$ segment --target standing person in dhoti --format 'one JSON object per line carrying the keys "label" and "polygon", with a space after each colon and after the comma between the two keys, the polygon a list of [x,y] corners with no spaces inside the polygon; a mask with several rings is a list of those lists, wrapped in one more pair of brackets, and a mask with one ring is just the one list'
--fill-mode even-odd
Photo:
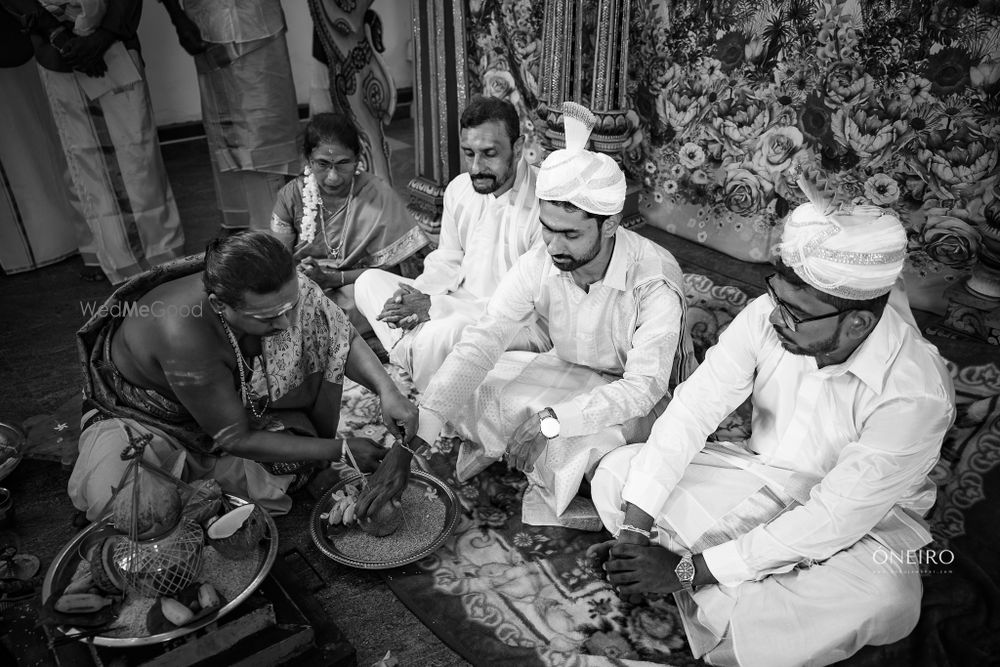
{"label": "standing person in dhoti", "polygon": [[[603,455],[627,443],[642,441],[669,399],[671,382],[683,381],[694,365],[693,349],[686,333],[682,272],[669,251],[619,226],[626,193],[625,174],[610,156],[584,149],[596,119],[587,108],[565,102],[566,149],[553,152],[542,164],[537,185],[544,244],[524,254],[500,283],[483,317],[468,328],[422,396],[418,437],[432,443],[446,421],[464,438],[457,460],[457,478],[463,482],[505,456],[510,466],[527,474],[529,486],[524,495],[523,522],[536,525],[562,525],[598,531],[601,522],[585,502],[579,500],[579,510],[567,511],[584,481],[589,479]],[[547,352],[509,351],[517,334],[527,326],[534,329],[551,343]]]}
{"label": "standing person in dhoti", "polygon": [[[367,270],[356,279],[354,297],[358,309],[368,320],[392,361],[408,371],[418,389],[423,391],[465,329],[482,315],[499,282],[518,258],[541,239],[535,183],[538,170],[522,160],[523,139],[515,106],[503,100],[478,96],[471,100],[461,116],[461,148],[468,171],[454,178],[445,190],[439,246],[425,258],[423,273],[412,281],[381,270]],[[520,349],[539,349],[540,341],[529,331],[515,341]]]}
{"label": "standing person in dhoti", "polygon": [[259,0],[252,2],[237,0],[161,0],[175,26],[181,46],[193,56],[198,74],[203,120],[211,158],[217,198],[224,228],[267,230],[277,193],[285,183],[300,172],[298,108],[285,34],[285,20],[280,0]]}
{"label": "standing person in dhoti", "polygon": [[[81,213],[76,229],[76,241],[86,268],[84,279],[99,280],[102,272],[114,285],[183,254],[184,236],[177,208],[160,151],[137,35],[142,6],[141,0],[42,4],[34,0],[0,0],[0,6],[13,14],[32,39],[39,72],[67,163],[73,191],[69,199]],[[20,106],[23,114],[30,99],[14,99],[3,102]],[[51,187],[64,187],[60,181]]]}
{"label": "standing person in dhoti", "polygon": [[[791,213],[782,237],[777,273],[767,278],[766,291],[735,318],[656,423],[646,444],[622,448],[604,459],[593,479],[593,498],[607,529],[618,538],[591,549],[621,594],[675,594],[694,655],[716,665],[768,666],[829,664],[849,657],[864,645],[893,643],[913,631],[920,613],[921,580],[907,555],[931,541],[923,517],[935,501],[935,486],[928,477],[954,415],[954,390],[942,357],[888,300],[905,258],[906,234],[896,216],[871,206],[833,212],[806,203]],[[720,421],[749,396],[753,403],[752,437],[741,443],[705,443]]]}

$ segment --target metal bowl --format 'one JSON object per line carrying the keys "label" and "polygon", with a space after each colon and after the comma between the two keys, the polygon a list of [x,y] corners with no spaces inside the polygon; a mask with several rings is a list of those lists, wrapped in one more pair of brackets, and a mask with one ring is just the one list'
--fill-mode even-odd
{"label": "metal bowl", "polygon": [[23,458],[23,451],[26,440],[26,435],[19,427],[0,421],[0,480],[6,478],[17,466]]}
{"label": "metal bowl", "polygon": [[337,562],[354,568],[375,570],[395,568],[415,562],[431,554],[439,548],[455,529],[459,520],[459,504],[453,491],[449,486],[433,475],[419,470],[411,470],[408,485],[423,490],[432,489],[436,491],[438,500],[445,505],[445,515],[443,527],[430,543],[425,546],[389,559],[371,560],[360,560],[349,555],[342,550],[338,543],[347,531],[353,529],[342,526],[331,526],[320,516],[329,512],[335,503],[332,495],[350,484],[360,480],[362,476],[355,474],[337,483],[317,502],[311,515],[310,528],[313,541],[323,554]]}
{"label": "metal bowl", "polygon": [[[258,588],[270,571],[277,556],[278,536],[274,521],[266,512],[262,512],[267,529],[265,540],[258,548],[258,568],[255,576],[242,592],[222,606],[216,613],[207,615],[188,625],[163,633],[138,637],[129,637],[98,635],[72,627],[60,626],[59,630],[69,637],[79,634],[97,645],[122,648],[156,644],[172,640],[194,632],[218,620],[235,609]],[[104,517],[76,535],[66,544],[53,561],[46,574],[42,588],[42,604],[56,593],[56,586],[62,587],[75,570],[86,545],[95,543],[95,533],[108,533],[112,518],[110,511]],[[226,493],[225,497],[233,508],[248,503],[248,501]]]}

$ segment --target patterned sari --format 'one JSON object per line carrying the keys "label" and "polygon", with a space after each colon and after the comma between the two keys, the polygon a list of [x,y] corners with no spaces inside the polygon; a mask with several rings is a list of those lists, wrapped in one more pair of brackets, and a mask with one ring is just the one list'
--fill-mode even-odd
{"label": "patterned sari", "polygon": [[300,177],[289,183],[279,192],[271,222],[271,231],[293,249],[296,260],[312,257],[319,260],[329,268],[342,271],[363,268],[381,268],[394,266],[413,255],[427,244],[428,240],[420,230],[400,198],[386,182],[376,176],[363,172],[356,176],[353,196],[339,209],[332,212],[321,209],[324,219],[321,225],[318,220],[313,239],[305,239],[302,235],[303,197],[304,177]]}

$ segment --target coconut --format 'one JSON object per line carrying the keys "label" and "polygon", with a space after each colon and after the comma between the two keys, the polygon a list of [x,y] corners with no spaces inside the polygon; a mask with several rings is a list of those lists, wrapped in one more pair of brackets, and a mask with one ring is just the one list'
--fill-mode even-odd
{"label": "coconut", "polygon": [[124,587],[121,575],[113,560],[114,543],[118,538],[107,537],[90,550],[89,559],[92,577],[97,588],[106,593],[116,595],[121,594]]}
{"label": "coconut", "polygon": [[[132,474],[117,492],[113,504],[113,523],[116,530],[131,537],[134,525],[134,538],[140,540],[156,537],[165,533],[177,526],[182,507],[180,495],[175,485],[156,476],[139,470],[138,482]],[[138,495],[134,494],[133,488],[138,483]]]}
{"label": "coconut", "polygon": [[205,479],[196,481],[192,485],[193,490],[182,511],[183,518],[195,521],[205,526],[207,522],[218,514],[222,507],[222,490],[218,482],[214,479]]}
{"label": "coconut", "polygon": [[360,528],[365,532],[374,536],[379,537],[387,536],[395,532],[400,526],[403,519],[403,515],[401,509],[390,502],[382,505],[373,517],[360,521]]}
{"label": "coconut", "polygon": [[227,513],[220,516],[208,526],[206,535],[208,544],[215,548],[223,557],[233,560],[242,559],[257,555],[255,547],[265,535],[265,523],[262,516],[262,511],[253,504],[247,504],[236,508]]}

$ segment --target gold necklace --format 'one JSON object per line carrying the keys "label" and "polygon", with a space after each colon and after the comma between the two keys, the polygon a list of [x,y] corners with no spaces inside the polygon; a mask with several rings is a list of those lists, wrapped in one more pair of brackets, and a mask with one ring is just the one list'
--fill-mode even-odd
{"label": "gold necklace", "polygon": [[[345,245],[350,222],[350,211],[353,200],[356,172],[352,177],[348,195],[345,204],[342,208],[344,212],[344,226],[341,232],[341,238],[340,247],[334,248],[329,242],[326,229],[326,220],[324,215],[326,208],[321,194],[319,198],[320,213],[319,211],[320,224],[324,243],[328,251],[328,257],[335,260],[339,259],[344,245]],[[336,212],[331,215],[335,216]]]}
{"label": "gold necklace", "polygon": [[262,420],[269,404],[269,394],[267,397],[263,408],[258,412],[256,405],[256,398],[253,394],[251,388],[247,379],[244,367],[252,373],[254,368],[248,363],[239,347],[235,336],[230,327],[221,313],[217,313],[226,333],[230,343],[234,350],[238,360],[238,368],[240,380],[242,399],[244,406],[249,408],[254,416],[258,420]]}

